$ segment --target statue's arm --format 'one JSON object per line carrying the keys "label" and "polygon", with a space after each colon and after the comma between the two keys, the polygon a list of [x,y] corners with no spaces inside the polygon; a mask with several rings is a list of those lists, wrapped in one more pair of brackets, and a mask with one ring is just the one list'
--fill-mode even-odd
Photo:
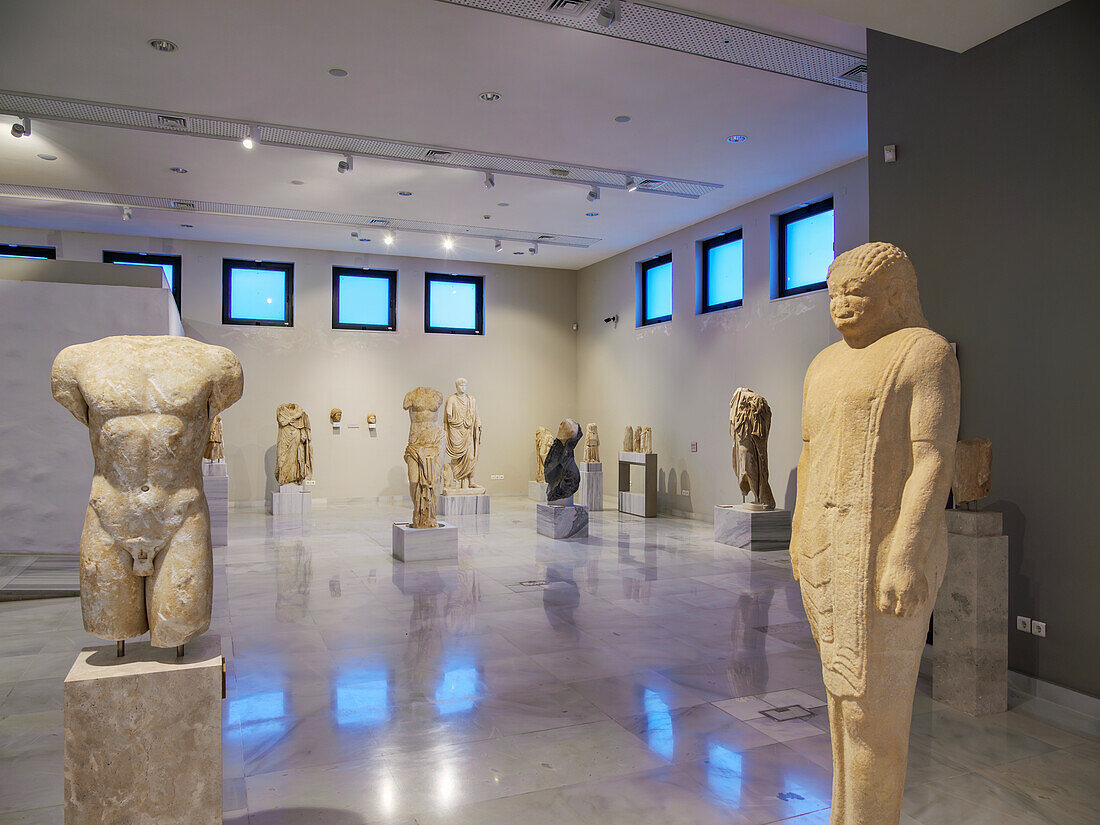
{"label": "statue's arm", "polygon": [[244,379],[242,367],[236,355],[230,350],[223,348],[217,348],[221,350],[214,355],[214,374],[209,402],[209,415],[211,419],[216,415],[228,408],[242,397],[244,386]]}
{"label": "statue's arm", "polygon": [[75,345],[63,349],[57,356],[51,369],[51,388],[53,396],[58,402],[72,413],[74,417],[84,425],[88,425],[88,405],[80,389],[78,376],[81,359],[82,345]]}

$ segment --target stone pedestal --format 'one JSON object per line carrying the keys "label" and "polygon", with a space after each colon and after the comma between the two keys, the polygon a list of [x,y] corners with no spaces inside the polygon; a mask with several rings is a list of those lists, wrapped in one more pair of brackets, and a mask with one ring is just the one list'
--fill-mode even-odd
{"label": "stone pedestal", "polygon": [[227,546],[228,510],[228,496],[229,480],[227,466],[224,459],[214,461],[204,460],[202,464],[203,486],[209,510],[211,539],[212,546]]}
{"label": "stone pedestal", "polygon": [[280,490],[272,494],[272,506],[269,512],[276,516],[302,516],[311,515],[312,509],[312,491],[303,491],[303,486],[295,484],[280,485]]}
{"label": "stone pedestal", "polygon": [[714,507],[714,541],[721,544],[756,551],[787,550],[790,546],[792,527],[792,512],[785,510],[759,510],[751,509],[746,505],[719,505]]}
{"label": "stone pedestal", "polygon": [[577,496],[582,504],[590,511],[603,511],[603,479],[602,462],[583,462],[578,465],[580,472],[580,484]]}
{"label": "stone pedestal", "polygon": [[[621,512],[650,518],[657,516],[657,455],[653,453],[644,453],[620,451],[618,459],[618,508]],[[631,491],[631,465],[641,465],[644,469],[644,487],[642,491]]]}
{"label": "stone pedestal", "polygon": [[185,656],[177,658],[175,649],[152,648],[146,641],[129,643],[124,658],[117,658],[114,646],[83,649],[64,681],[64,820],[67,825],[132,825],[137,822],[164,825],[220,825],[222,821],[222,729],[223,661],[219,636],[204,635],[187,644]]}
{"label": "stone pedestal", "polygon": [[582,538],[589,536],[589,518],[587,508],[571,504],[561,505],[538,504],[536,508],[536,528],[537,534],[556,539]]}
{"label": "stone pedestal", "polygon": [[410,562],[455,559],[458,553],[458,527],[439,521],[439,526],[434,528],[413,528],[407,523],[393,523],[392,552],[394,558],[403,562]]}
{"label": "stone pedestal", "polygon": [[486,494],[457,494],[444,491],[438,498],[438,514],[444,516],[489,514],[490,510],[490,496]]}
{"label": "stone pedestal", "polygon": [[545,482],[529,481],[529,487],[528,498],[534,501],[544,503],[547,501],[547,496],[548,484]]}
{"label": "stone pedestal", "polygon": [[989,511],[948,510],[946,514],[948,529],[948,560],[945,575],[933,612],[933,698],[967,714],[978,716],[1004,712],[1007,708],[1008,634],[1008,537],[1002,534],[1002,513]]}

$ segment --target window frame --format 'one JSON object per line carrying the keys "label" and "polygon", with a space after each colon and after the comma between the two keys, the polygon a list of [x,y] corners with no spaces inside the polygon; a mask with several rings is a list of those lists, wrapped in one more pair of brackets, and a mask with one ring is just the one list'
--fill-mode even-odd
{"label": "window frame", "polygon": [[803,219],[828,211],[834,211],[834,250],[835,248],[835,212],[833,195],[824,198],[807,204],[797,209],[777,215],[777,269],[776,298],[787,297],[825,289],[827,285],[826,280],[788,289],[786,285],[786,227]]}
{"label": "window frame", "polygon": [[[222,325],[231,325],[293,327],[294,280],[294,262],[257,261],[242,259],[223,258],[222,277]],[[233,269],[253,269],[283,272],[285,281],[285,299],[284,320],[270,320],[235,318],[230,315],[231,278]]]}
{"label": "window frame", "polygon": [[671,321],[673,316],[672,312],[666,316],[647,318],[647,277],[650,270],[665,264],[673,265],[672,251],[669,251],[655,257],[639,262],[638,309],[638,327],[652,325]]}
{"label": "window frame", "polygon": [[172,265],[174,269],[174,276],[172,280],[172,292],[178,311],[182,312],[181,288],[182,276],[182,256],[153,253],[134,253],[115,250],[102,250],[102,263],[119,263],[142,264],[162,266],[166,264]]}
{"label": "window frame", "polygon": [[[332,329],[371,331],[397,331],[397,270],[387,270],[338,266],[332,266]],[[388,325],[343,323],[339,321],[340,278],[344,276],[383,279],[388,281]]]}
{"label": "window frame", "polygon": [[[429,272],[425,271],[424,309],[424,333],[458,334],[463,335],[484,335],[484,276],[476,275],[463,275]],[[444,327],[432,327],[431,322],[431,282],[456,283],[471,284],[475,285],[475,329]]]}
{"label": "window frame", "polygon": [[18,257],[42,260],[56,260],[56,247],[31,245],[11,244],[0,244],[0,257]]}
{"label": "window frame", "polygon": [[[724,310],[743,306],[744,292],[744,246],[743,227],[738,227],[722,234],[700,241],[701,268],[700,273],[700,314]],[[742,243],[742,268],[741,272],[742,282],[742,297],[736,300],[715,304],[709,304],[709,253],[712,249],[739,241]]]}

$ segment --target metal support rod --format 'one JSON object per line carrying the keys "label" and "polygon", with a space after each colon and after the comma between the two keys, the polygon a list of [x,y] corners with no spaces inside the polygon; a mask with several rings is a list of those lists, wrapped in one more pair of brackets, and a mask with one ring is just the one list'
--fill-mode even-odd
{"label": "metal support rod", "polygon": [[176,647],[176,654],[177,658],[184,656],[185,652],[185,646],[181,644]]}
{"label": "metal support rod", "polygon": [[116,656],[120,658],[125,655],[125,640],[117,640],[116,643]]}

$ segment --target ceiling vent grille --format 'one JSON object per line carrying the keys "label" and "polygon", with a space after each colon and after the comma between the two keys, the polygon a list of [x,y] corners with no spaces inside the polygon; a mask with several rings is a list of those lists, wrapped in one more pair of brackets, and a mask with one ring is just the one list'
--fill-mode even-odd
{"label": "ceiling vent grille", "polygon": [[548,14],[566,17],[580,17],[587,11],[592,4],[593,0],[550,0],[543,4],[543,11]]}
{"label": "ceiling vent grille", "polygon": [[868,69],[866,63],[858,63],[851,68],[837,76],[836,80],[856,82],[865,85],[867,81]]}
{"label": "ceiling vent grille", "polygon": [[638,188],[641,189],[651,191],[659,189],[663,187],[667,184],[668,181],[656,179],[643,179],[637,183]]}
{"label": "ceiling vent grille", "polygon": [[163,128],[178,130],[187,130],[187,125],[186,118],[177,116],[163,115],[157,115],[157,125]]}
{"label": "ceiling vent grille", "polygon": [[445,160],[451,156],[452,152],[446,150],[434,149],[429,149],[426,153],[426,157],[431,160]]}
{"label": "ceiling vent grille", "polygon": [[590,3],[573,13],[550,10],[548,3],[529,0],[438,0],[444,2],[572,28],[629,41],[646,44],[861,92],[866,91],[865,82],[842,76],[851,66],[853,57],[865,63],[865,55],[830,46],[800,40],[793,37],[757,31],[727,22],[689,14],[658,5],[635,1],[624,5],[622,18],[607,27],[597,22],[602,3]]}
{"label": "ceiling vent grille", "polygon": [[184,211],[194,211],[197,205],[193,202],[172,200],[170,202],[171,208]]}

